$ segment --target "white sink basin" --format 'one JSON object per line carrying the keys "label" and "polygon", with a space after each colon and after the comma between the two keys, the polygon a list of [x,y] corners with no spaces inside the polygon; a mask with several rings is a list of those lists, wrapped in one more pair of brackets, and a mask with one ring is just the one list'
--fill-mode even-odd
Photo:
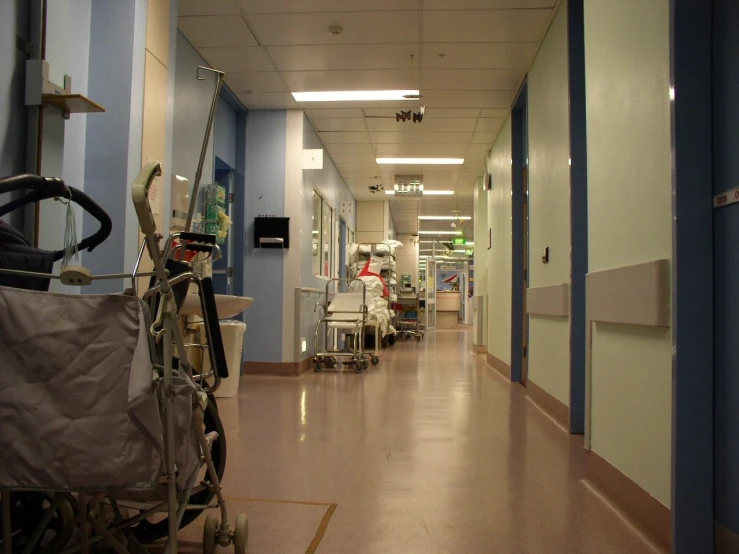
{"label": "white sink basin", "polygon": [[[242,312],[253,302],[254,298],[219,294],[215,294],[215,300],[219,318],[226,319],[234,317],[238,315]],[[202,313],[199,296],[196,294],[188,294],[185,299],[181,312],[182,315],[194,315],[202,317]]]}

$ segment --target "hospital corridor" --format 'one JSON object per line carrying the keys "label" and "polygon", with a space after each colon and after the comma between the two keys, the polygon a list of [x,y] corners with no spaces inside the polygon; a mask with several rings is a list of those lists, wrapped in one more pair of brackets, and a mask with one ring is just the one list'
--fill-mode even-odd
{"label": "hospital corridor", "polygon": [[[423,341],[399,343],[382,361],[382,370],[369,370],[365,375],[312,373],[304,378],[246,377],[238,396],[219,403],[224,420],[236,423],[225,428],[229,438],[229,473],[223,484],[235,507],[249,512],[253,552],[402,553],[492,552],[529,553],[645,553],[660,552],[585,482],[581,437],[567,435],[525,395],[524,387],[513,387],[471,350],[472,330],[430,332]],[[182,552],[199,552],[200,520],[183,532]]]}
{"label": "hospital corridor", "polygon": [[0,554],[739,554],[739,240],[739,0],[0,0]]}

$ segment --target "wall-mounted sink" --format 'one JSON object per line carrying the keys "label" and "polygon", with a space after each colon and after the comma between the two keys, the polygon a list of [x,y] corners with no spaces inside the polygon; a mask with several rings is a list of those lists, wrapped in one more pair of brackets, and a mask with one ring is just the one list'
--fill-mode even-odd
{"label": "wall-mounted sink", "polygon": [[[226,319],[234,317],[238,315],[242,312],[253,302],[254,298],[219,294],[215,294],[215,300],[219,318]],[[199,296],[196,294],[188,294],[185,299],[181,312],[182,315],[194,315],[202,317],[202,313]]]}

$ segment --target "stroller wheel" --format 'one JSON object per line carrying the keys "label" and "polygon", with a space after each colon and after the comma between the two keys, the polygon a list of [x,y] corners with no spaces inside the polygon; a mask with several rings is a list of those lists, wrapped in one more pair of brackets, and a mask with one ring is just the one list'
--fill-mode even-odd
{"label": "stroller wheel", "polygon": [[203,554],[215,554],[217,543],[216,537],[219,525],[218,517],[213,513],[207,515],[204,526],[203,533]]}
{"label": "stroller wheel", "polygon": [[[212,444],[211,454],[218,478],[222,480],[225,470],[227,450],[225,432],[219,416],[214,396],[208,395],[209,401],[204,414],[205,433],[216,431],[220,437]],[[143,544],[151,543],[167,536],[168,532],[168,518],[164,517],[160,519],[146,519],[132,528],[135,538]],[[205,505],[209,504],[216,494],[209,488],[192,494],[189,500],[191,504]],[[204,510],[185,510],[180,528],[181,529],[193,522]],[[209,483],[211,482],[206,473],[204,480]]]}
{"label": "stroller wheel", "polygon": [[237,515],[234,528],[234,550],[235,554],[246,554],[248,545],[248,519],[246,514],[242,513]]}

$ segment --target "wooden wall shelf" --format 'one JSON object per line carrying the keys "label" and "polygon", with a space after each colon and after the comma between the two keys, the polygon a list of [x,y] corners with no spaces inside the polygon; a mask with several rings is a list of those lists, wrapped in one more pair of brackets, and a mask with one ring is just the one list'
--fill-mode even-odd
{"label": "wooden wall shelf", "polygon": [[84,96],[80,94],[66,94],[62,95],[52,94],[46,94],[42,96],[44,103],[54,106],[61,110],[66,114],[77,113],[98,113],[106,111],[104,107]]}

